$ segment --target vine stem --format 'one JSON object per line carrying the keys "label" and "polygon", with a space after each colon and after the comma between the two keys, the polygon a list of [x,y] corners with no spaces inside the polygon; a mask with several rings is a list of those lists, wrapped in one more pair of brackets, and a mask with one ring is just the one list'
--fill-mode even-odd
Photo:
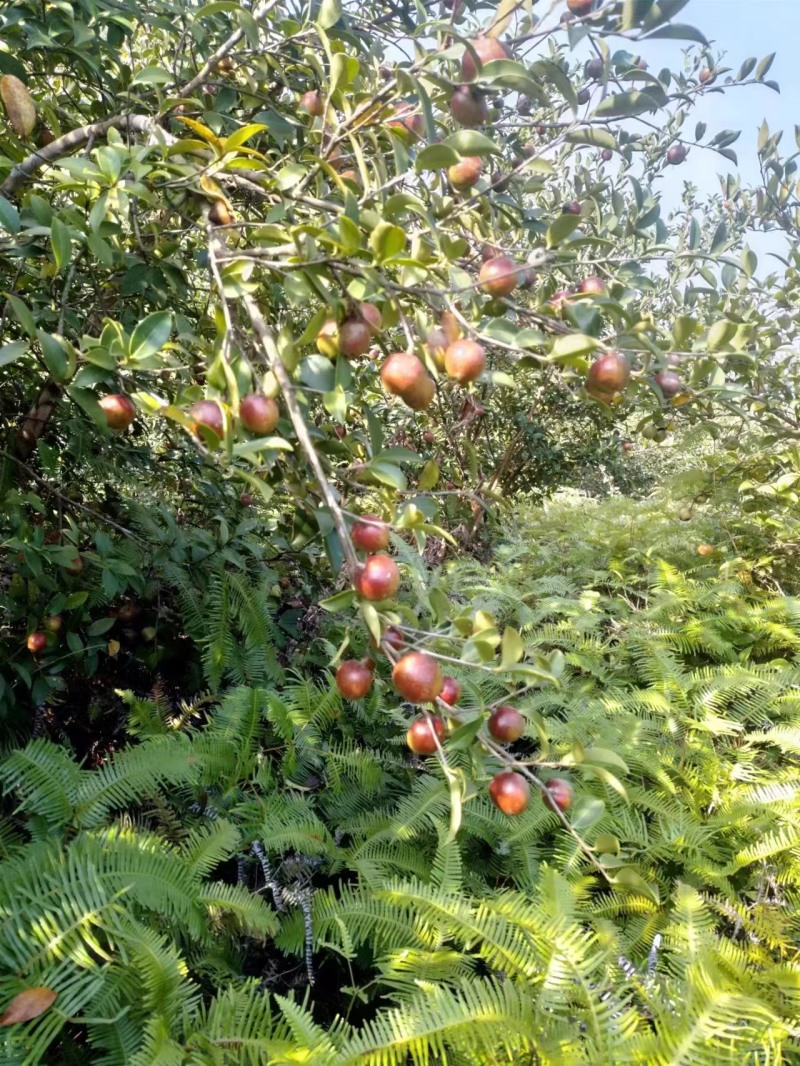
{"label": "vine stem", "polygon": [[359,564],[345,520],[342,508],[326,475],[307,428],[303,415],[297,402],[294,386],[280,356],[273,332],[267,324],[256,301],[250,295],[245,295],[243,300],[259,344],[270,368],[278,381],[295,434],[313,472],[327,507],[330,512],[344,555],[351,583],[356,576]]}

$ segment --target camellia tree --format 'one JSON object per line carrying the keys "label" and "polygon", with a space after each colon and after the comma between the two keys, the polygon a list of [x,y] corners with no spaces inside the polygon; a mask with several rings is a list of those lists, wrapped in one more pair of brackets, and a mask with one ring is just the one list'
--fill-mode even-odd
{"label": "camellia tree", "polygon": [[[329,657],[340,696],[358,702],[388,670],[414,756],[436,758],[449,799],[449,842],[456,838],[467,802],[484,794],[505,817],[520,816],[537,792],[575,850],[572,858],[605,888],[658,898],[643,872],[585,839],[592,811],[573,817],[572,765],[616,789],[615,754],[600,747],[555,763],[511,753],[528,724],[515,704],[529,689],[558,684],[564,656],[530,651],[518,630],[433,588],[418,590],[424,611],[408,604],[393,547],[408,567],[413,547],[433,563],[475,538],[486,513],[510,503],[514,491],[543,495],[619,447],[628,425],[657,441],[682,423],[715,426],[715,417],[786,419],[792,398],[775,353],[794,337],[793,322],[771,324],[754,279],[757,263],[744,242],[755,209],[766,219],[783,195],[719,210],[719,220],[663,216],[655,180],[691,152],[735,162],[735,133],[689,126],[692,106],[703,95],[766,80],[771,58],[732,71],[717,62],[699,29],[675,21],[686,0],[463,3],[241,3],[41,4],[20,0],[3,9],[0,65],[6,136],[0,168],[3,314],[0,383],[4,428],[2,505],[10,554],[3,706],[14,731],[35,728],[30,760],[44,759],[49,704],[65,699],[67,661],[82,660],[88,679],[121,652],[112,627],[131,622],[146,578],[162,565],[188,511],[255,512],[248,531],[274,541],[275,556],[299,561],[292,577],[342,621],[340,646]],[[128,521],[139,484],[148,500],[181,501],[170,536],[145,551]],[[235,567],[241,548],[221,515],[218,538],[187,550],[184,605],[213,553]],[[690,42],[682,70],[649,71],[638,44],[657,37]],[[209,651],[206,678],[219,689],[227,654],[251,680],[269,633],[249,656],[229,644]],[[274,930],[230,889],[208,906],[240,915],[253,936]],[[486,676],[497,691],[483,707],[463,709],[461,685],[452,674]],[[136,795],[121,784],[113,799],[76,802],[75,831],[99,825],[91,813]],[[105,1003],[80,995],[63,1017],[120,1010],[120,989]],[[346,1053],[310,1029],[304,1038],[325,1063]],[[103,1037],[110,1061],[134,1061],[140,1030],[120,1037],[127,1059]],[[350,1037],[353,1063],[380,1043],[376,1033]],[[438,1053],[424,1043],[402,1047],[397,1056]],[[514,1043],[493,1032],[486,1055]],[[40,1050],[56,1031],[43,1024],[33,1048]],[[140,780],[163,784],[170,772],[159,769]],[[4,779],[11,790],[25,777],[20,767]],[[250,838],[270,886],[268,858]],[[50,1010],[44,996],[22,1020]],[[217,573],[204,592],[214,612]],[[286,1002],[289,1029],[305,1024]],[[731,205],[744,197],[729,177]]]}

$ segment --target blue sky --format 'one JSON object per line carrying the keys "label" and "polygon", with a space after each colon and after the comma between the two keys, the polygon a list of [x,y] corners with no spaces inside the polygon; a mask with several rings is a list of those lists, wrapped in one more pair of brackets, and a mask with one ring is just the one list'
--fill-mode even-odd
{"label": "blue sky", "polygon": [[[771,52],[776,52],[775,61],[767,77],[780,83],[781,94],[762,86],[730,88],[723,94],[709,93],[699,105],[685,127],[693,132],[696,120],[708,123],[708,136],[722,129],[742,129],[742,135],[733,147],[738,156],[740,172],[747,183],[759,181],[756,146],[758,129],[765,117],[772,132],[782,129],[785,135],[781,145],[788,155],[795,150],[794,126],[800,123],[800,0],[692,0],[675,19],[698,27],[711,42],[714,55],[719,51],[726,53],[724,63],[736,70],[749,55],[760,59]],[[659,183],[665,205],[670,206],[679,198],[684,180],[696,183],[702,192],[716,192],[720,187],[716,176],[734,170],[733,165],[713,153],[694,148],[683,166],[668,169]],[[674,69],[680,61],[682,42],[665,40],[643,43],[639,49],[653,71],[666,64]],[[757,235],[751,243],[758,253],[776,245],[770,239]]]}

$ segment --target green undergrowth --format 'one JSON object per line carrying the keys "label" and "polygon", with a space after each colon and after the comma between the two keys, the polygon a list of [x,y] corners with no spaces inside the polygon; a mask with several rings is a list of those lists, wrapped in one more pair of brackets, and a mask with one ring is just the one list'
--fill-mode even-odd
{"label": "green undergrowth", "polygon": [[[800,602],[759,583],[725,517],[703,509],[681,523],[670,501],[570,500],[516,513],[489,566],[465,561],[431,573],[398,541],[410,608],[428,626],[432,588],[444,593],[455,611],[480,611],[521,632],[527,660],[544,653],[560,665],[557,682],[535,682],[514,700],[529,722],[515,752],[571,780],[576,792],[570,823],[611,875],[599,876],[578,843],[537,798],[519,818],[503,818],[485,796],[492,763],[457,737],[446,746],[457,795],[435,761],[411,758],[403,741],[409,715],[392,694],[385,669],[366,700],[344,704],[320,663],[346,636],[338,614],[320,620],[312,661],[298,653],[280,678],[239,685],[181,707],[160,696],[126,695],[128,745],[90,770],[57,738],[42,736],[3,752],[0,781],[5,798],[0,832],[0,1001],[36,985],[58,992],[54,1006],[37,1020],[0,1031],[1,1063],[204,1064],[559,1064],[724,1064],[800,1062],[796,1022],[800,1000],[797,908],[800,901]],[[505,692],[491,672],[456,667],[466,691],[458,713],[469,722]],[[236,648],[217,641],[212,668],[223,679]],[[241,602],[236,613],[242,632],[263,622]],[[365,648],[364,634],[352,634],[357,653]]]}

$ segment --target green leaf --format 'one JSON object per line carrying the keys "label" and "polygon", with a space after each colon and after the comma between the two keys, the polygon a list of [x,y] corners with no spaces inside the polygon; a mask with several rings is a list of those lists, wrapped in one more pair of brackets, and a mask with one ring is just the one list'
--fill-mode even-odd
{"label": "green leaf", "polygon": [[440,468],[436,460],[431,459],[425,465],[420,475],[417,485],[418,491],[428,491],[434,488],[439,481],[440,473]]}
{"label": "green leaf", "polygon": [[101,618],[92,623],[88,628],[87,632],[89,636],[94,636],[101,635],[109,631],[114,625],[117,620],[115,616]]}
{"label": "green leaf", "polygon": [[506,627],[503,634],[501,646],[501,657],[500,670],[507,670],[522,659],[525,651],[523,642],[518,632],[514,629],[510,627]]}
{"label": "green leaf", "polygon": [[709,41],[696,27],[686,24],[675,23],[660,27],[647,35],[646,40],[661,38],[693,41],[707,48]]}
{"label": "green leaf", "polygon": [[474,130],[464,129],[450,135],[444,140],[443,145],[450,147],[456,151],[460,156],[480,156],[492,154],[502,154],[501,149],[486,135]]}
{"label": "green leaf", "polygon": [[582,333],[572,333],[557,337],[553,344],[551,355],[554,360],[566,360],[585,355],[602,346],[600,341]]}
{"label": "green leaf", "polygon": [[10,342],[0,347],[0,367],[8,365],[15,361],[27,352],[28,348],[28,342],[23,339],[19,339]]}
{"label": "green leaf", "polygon": [[256,134],[266,129],[266,125],[258,123],[251,123],[242,127],[225,139],[222,151],[226,154],[234,151]]}
{"label": "green leaf", "polygon": [[446,741],[445,746],[447,750],[466,750],[471,746],[483,723],[484,719],[479,716],[471,721],[463,724],[456,728],[449,736]]}
{"label": "green leaf", "polygon": [[737,324],[728,320],[722,320],[717,322],[709,329],[706,347],[709,352],[715,352],[725,348],[736,332],[737,328]]}
{"label": "green leaf", "polygon": [[425,170],[441,170],[456,164],[460,161],[461,155],[451,146],[445,143],[427,145],[418,153],[415,163],[415,169],[419,172]]}
{"label": "green leaf", "polygon": [[771,67],[775,58],[776,53],[773,52],[764,57],[758,64],[754,75],[757,81],[763,79]]}
{"label": "green leaf", "polygon": [[32,339],[36,337],[36,325],[32,314],[27,305],[18,297],[9,293],[4,294],[10,305],[15,317],[25,331]]}
{"label": "green leaf", "polygon": [[404,230],[394,224],[382,221],[375,228],[369,237],[369,245],[377,260],[382,263],[397,256],[404,250],[407,238]]}
{"label": "green leaf", "polygon": [[742,268],[747,277],[753,277],[757,268],[758,262],[756,254],[749,247],[744,247],[741,254],[741,260]]}
{"label": "green leaf", "polygon": [[13,234],[17,234],[21,228],[21,224],[19,212],[13,204],[4,197],[0,195],[0,226],[7,230]]}
{"label": "green leaf", "polygon": [[142,69],[135,75],[131,81],[131,85],[149,85],[168,84],[173,81],[173,77],[168,71],[161,67],[156,65],[152,65]]}
{"label": "green leaf", "polygon": [[322,0],[317,21],[318,25],[325,31],[335,25],[342,17],[342,10],[340,0]]}
{"label": "green leaf", "polygon": [[659,904],[659,891],[657,885],[647,883],[636,870],[631,867],[626,867],[617,871],[612,880],[615,885],[629,892],[642,895]]}
{"label": "green leaf", "polygon": [[168,340],[173,328],[173,317],[170,311],[159,311],[149,315],[137,325],[130,340],[129,353],[130,359],[134,361],[142,360],[159,352]]}
{"label": "green leaf", "polygon": [[604,148],[616,149],[618,146],[616,137],[607,129],[587,127],[567,131],[564,136],[564,140],[570,143],[583,144]]}
{"label": "green leaf", "polygon": [[72,243],[69,228],[58,218],[54,217],[51,224],[51,243],[57,269],[60,271],[64,265],[71,260],[71,247]]}
{"label": "green leaf", "polygon": [[373,604],[362,600],[360,606],[361,612],[368,630],[376,644],[380,645],[381,635],[381,624],[379,615],[377,610]]}
{"label": "green leaf", "polygon": [[646,90],[633,90],[608,96],[595,108],[595,115],[603,117],[629,117],[657,110],[666,104],[667,98],[663,90],[653,85],[649,85]]}
{"label": "green leaf", "polygon": [[579,803],[571,819],[572,828],[579,832],[585,831],[597,823],[605,815],[606,806],[603,800],[595,797],[587,797]]}
{"label": "green leaf", "polygon": [[546,243],[548,249],[556,247],[574,232],[574,230],[582,223],[582,216],[566,213],[561,215],[548,227],[546,235]]}
{"label": "green leaf", "polygon": [[613,767],[619,770],[623,773],[628,773],[628,766],[620,756],[615,752],[609,749],[597,747],[592,747],[584,750],[584,762],[589,763],[595,763]]}
{"label": "green leaf", "polygon": [[353,589],[348,589],[320,601],[319,606],[324,610],[330,613],[335,613],[350,608],[355,600],[355,593]]}
{"label": "green leaf", "polygon": [[62,383],[71,380],[75,373],[77,362],[77,355],[71,344],[58,334],[51,335],[42,330],[38,330],[37,335],[42,351],[43,358],[49,372],[57,381]]}

